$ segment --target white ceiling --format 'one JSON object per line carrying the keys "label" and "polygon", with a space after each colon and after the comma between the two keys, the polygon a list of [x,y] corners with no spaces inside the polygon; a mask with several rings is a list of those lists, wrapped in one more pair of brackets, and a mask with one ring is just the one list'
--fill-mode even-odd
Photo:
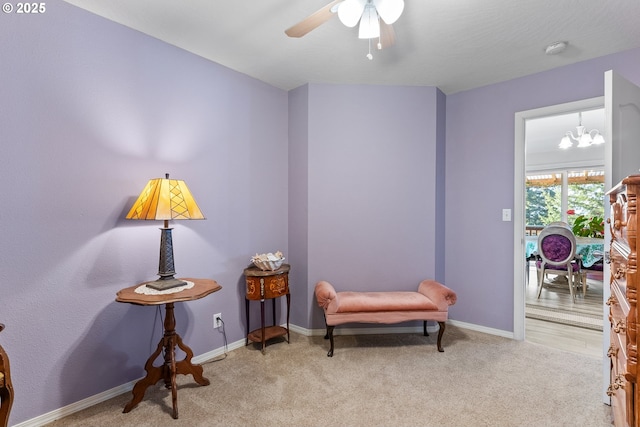
{"label": "white ceiling", "polygon": [[[640,0],[405,0],[405,11],[395,24],[396,42],[391,48],[373,52],[374,58],[371,62],[365,56],[368,51],[368,41],[357,39],[357,28],[346,28],[336,17],[301,38],[288,38],[283,31],[332,1],[324,0],[64,0],[80,7],[285,90],[289,90],[306,83],[344,83],[434,86],[449,94],[514,78],[572,63],[640,46]],[[562,53],[551,57],[544,54],[547,44],[566,40],[570,46]]]}
{"label": "white ceiling", "polygon": [[[386,49],[373,52],[373,60],[367,60],[368,42],[357,38],[357,28],[346,28],[335,16],[302,38],[288,38],[283,31],[332,1],[322,0],[64,0],[67,2],[285,90],[290,90],[306,83],[373,84],[435,86],[450,94],[633,48],[640,47],[640,0],[405,0],[405,11],[395,24],[396,44]],[[545,151],[556,145],[567,130],[575,130],[578,114],[562,116],[564,120],[544,121],[529,124],[527,150]],[[558,55],[545,55],[545,46],[558,41],[568,41],[568,48]],[[586,116],[586,127],[604,130],[600,121],[592,125]]]}

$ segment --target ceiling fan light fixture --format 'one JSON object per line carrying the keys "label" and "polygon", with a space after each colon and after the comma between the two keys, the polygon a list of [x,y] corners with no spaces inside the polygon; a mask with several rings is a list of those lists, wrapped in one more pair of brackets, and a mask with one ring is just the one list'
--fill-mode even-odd
{"label": "ceiling fan light fixture", "polygon": [[367,0],[346,0],[339,4],[338,9],[338,16],[340,21],[346,26],[350,28],[355,27],[360,19],[367,3]]}
{"label": "ceiling fan light fixture", "polygon": [[376,9],[379,16],[385,23],[390,25],[397,21],[397,20],[401,15],[403,11],[404,7],[404,0],[373,0]]}
{"label": "ceiling fan light fixture", "polygon": [[[301,37],[331,19],[334,15],[338,15],[340,22],[348,28],[353,28],[360,23],[358,38],[369,40],[369,53],[366,57],[371,57],[371,44],[377,45],[378,50],[395,44],[395,34],[391,24],[397,20],[404,10],[404,0],[333,0],[295,25],[285,30],[285,34],[290,37]],[[371,40],[378,38],[377,43],[372,43]]]}
{"label": "ceiling fan light fixture", "polygon": [[361,39],[365,39],[380,38],[380,26],[377,12],[373,5],[368,4],[365,9],[360,20],[359,33],[358,37]]}

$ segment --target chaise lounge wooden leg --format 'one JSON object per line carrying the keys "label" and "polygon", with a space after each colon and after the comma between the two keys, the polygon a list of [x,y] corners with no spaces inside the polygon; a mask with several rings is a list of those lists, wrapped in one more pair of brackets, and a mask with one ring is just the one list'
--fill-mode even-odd
{"label": "chaise lounge wooden leg", "polygon": [[329,338],[330,342],[330,349],[328,353],[327,354],[328,358],[333,356],[334,348],[334,343],[333,332],[335,327],[333,326],[327,326],[327,334],[325,337],[325,339]]}
{"label": "chaise lounge wooden leg", "polygon": [[438,322],[439,326],[439,328],[437,340],[437,347],[439,352],[444,352],[444,350],[441,343],[441,339],[443,335],[445,328],[445,322]]}
{"label": "chaise lounge wooden leg", "polygon": [[423,332],[424,336],[429,336],[427,329],[427,321],[425,321],[427,320],[423,321]]}

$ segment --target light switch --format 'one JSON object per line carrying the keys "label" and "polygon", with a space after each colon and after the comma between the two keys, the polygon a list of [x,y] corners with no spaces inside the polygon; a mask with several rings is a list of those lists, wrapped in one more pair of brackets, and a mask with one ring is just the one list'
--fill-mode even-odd
{"label": "light switch", "polygon": [[505,221],[511,221],[511,209],[503,209],[502,212],[502,220]]}

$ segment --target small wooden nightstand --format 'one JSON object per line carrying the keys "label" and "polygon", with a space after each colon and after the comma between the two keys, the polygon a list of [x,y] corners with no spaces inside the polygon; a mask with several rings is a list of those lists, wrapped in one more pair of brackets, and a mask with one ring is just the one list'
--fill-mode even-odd
{"label": "small wooden nightstand", "polygon": [[[267,340],[286,335],[288,343],[290,341],[289,326],[290,296],[288,282],[288,275],[290,268],[289,264],[284,264],[275,271],[263,271],[256,267],[245,268],[244,273],[246,280],[246,321],[247,329],[246,346],[250,341],[255,342],[261,342],[262,346],[262,353],[265,354],[265,344]],[[261,305],[261,327],[250,332],[250,320],[249,303],[253,300],[259,300]],[[276,324],[276,299],[286,295],[287,311],[287,324],[286,328]],[[273,319],[271,326],[265,326],[265,314],[264,303],[266,299],[271,299],[273,303]]]}

